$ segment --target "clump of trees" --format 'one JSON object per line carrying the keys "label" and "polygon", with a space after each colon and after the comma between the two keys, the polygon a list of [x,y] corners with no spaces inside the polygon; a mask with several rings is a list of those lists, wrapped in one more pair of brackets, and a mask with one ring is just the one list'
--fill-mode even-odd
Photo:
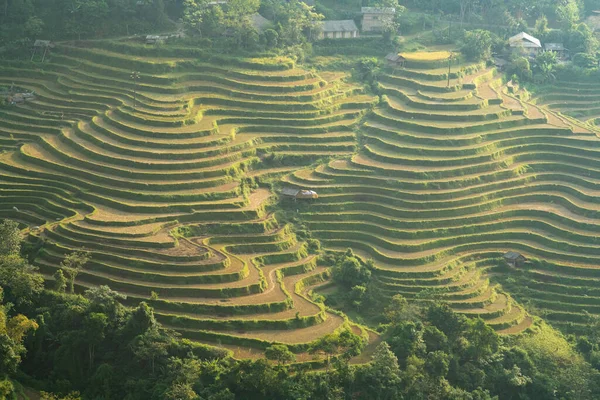
{"label": "clump of trees", "polygon": [[[223,41],[230,46],[252,50],[262,47],[270,49],[280,47],[304,45],[316,39],[320,29],[319,22],[323,19],[322,15],[314,11],[314,8],[299,0],[292,0],[284,2],[273,0],[232,0],[222,4],[212,4],[207,0],[185,0],[183,4],[183,20],[187,30],[190,34],[218,41]],[[253,20],[259,11],[262,16],[270,21],[270,26],[259,29],[253,24]]]}
{"label": "clump of trees", "polygon": [[178,0],[58,0],[54,1],[42,0],[0,0],[0,42],[17,42],[25,40],[33,40],[41,38],[58,39],[65,38],[78,39],[119,34],[128,35],[152,30],[171,29],[175,26],[169,19],[176,19],[180,7]]}
{"label": "clump of trees", "polygon": [[482,30],[478,29],[478,30],[469,31],[465,32],[462,49],[461,50],[469,60],[477,61],[490,59],[492,53],[493,35],[492,33],[486,30]]}

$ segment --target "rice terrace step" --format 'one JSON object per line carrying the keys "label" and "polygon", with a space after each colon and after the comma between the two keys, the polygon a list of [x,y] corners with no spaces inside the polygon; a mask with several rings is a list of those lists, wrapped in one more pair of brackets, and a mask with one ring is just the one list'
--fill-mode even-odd
{"label": "rice terrace step", "polygon": [[[34,263],[49,281],[66,253],[85,247],[93,259],[76,280],[79,290],[105,284],[128,296],[129,303],[145,300],[155,308],[158,320],[190,340],[225,348],[239,358],[258,358],[270,343],[285,344],[305,362],[307,346],[324,336],[347,328],[359,332],[369,349],[382,340],[377,333],[359,327],[314,299],[310,288],[331,280],[330,271],[299,229],[300,225],[334,254],[350,247],[363,261],[372,260],[374,283],[386,298],[399,293],[418,304],[439,298],[466,316],[480,317],[502,335],[515,335],[529,330],[536,320],[510,294],[511,283],[503,284],[503,254],[512,249],[531,259],[536,268],[519,272],[524,289],[517,292],[559,324],[577,326],[583,312],[600,314],[600,293],[577,278],[580,269],[596,276],[594,262],[600,251],[596,235],[600,230],[599,198],[600,141],[582,126],[545,109],[561,110],[567,115],[596,117],[596,97],[589,89],[556,85],[538,96],[536,105],[522,101],[504,89],[495,69],[480,63],[459,62],[460,74],[445,71],[450,53],[442,51],[425,55],[406,53],[406,69],[383,68],[380,79],[380,100],[341,71],[309,71],[285,57],[265,60],[224,58],[200,62],[194,57],[174,58],[158,47],[133,57],[124,52],[133,44],[98,41],[81,45],[77,42],[60,44],[41,74],[29,63],[0,63],[0,83],[12,82],[37,93],[36,100],[0,111],[0,218],[10,217],[28,226],[29,242],[47,242]],[[315,199],[285,204],[294,222],[278,219],[279,187],[316,191]],[[128,78],[132,68],[140,72],[138,84]],[[574,95],[580,98],[567,109],[562,103]],[[569,301],[576,305],[572,313],[563,312]]]}

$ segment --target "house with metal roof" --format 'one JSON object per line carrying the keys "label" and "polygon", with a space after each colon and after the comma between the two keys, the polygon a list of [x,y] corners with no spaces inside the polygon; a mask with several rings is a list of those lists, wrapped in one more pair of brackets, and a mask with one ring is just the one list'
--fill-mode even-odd
{"label": "house with metal roof", "polygon": [[404,67],[406,60],[402,55],[392,52],[393,53],[389,53],[386,57],[386,60],[389,65],[396,67]]}
{"label": "house with metal roof", "polygon": [[362,7],[361,12],[363,16],[362,25],[362,32],[380,32],[385,29],[386,25],[390,23],[393,19],[396,13],[396,9],[391,7]]}
{"label": "house with metal roof", "polygon": [[569,58],[569,50],[564,47],[562,43],[545,43],[544,46],[544,50],[552,52],[556,54],[557,58],[561,60],[565,60]]}
{"label": "house with metal roof", "polygon": [[282,195],[296,199],[314,199],[318,198],[318,194],[315,191],[306,189],[288,188],[284,188],[281,192]]}
{"label": "house with metal roof", "polygon": [[503,257],[504,259],[510,266],[515,267],[520,267],[524,262],[525,264],[526,258],[521,254],[516,252],[510,251],[506,253],[505,253]]}
{"label": "house with metal roof", "polygon": [[509,45],[512,51],[521,53],[525,56],[534,57],[543,50],[540,40],[524,32],[522,32],[510,38],[509,39]]}
{"label": "house with metal roof", "polygon": [[334,39],[349,38],[355,38],[359,37],[359,32],[358,28],[353,20],[326,20],[321,23],[321,31],[319,35],[319,39],[328,38]]}

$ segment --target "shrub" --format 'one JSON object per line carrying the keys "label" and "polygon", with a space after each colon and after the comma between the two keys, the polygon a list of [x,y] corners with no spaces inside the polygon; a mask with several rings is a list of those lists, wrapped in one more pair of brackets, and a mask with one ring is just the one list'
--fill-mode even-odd
{"label": "shrub", "polygon": [[307,242],[307,249],[310,254],[315,254],[320,250],[321,246],[320,241],[316,239],[308,239]]}
{"label": "shrub", "polygon": [[484,30],[478,30],[480,29],[466,32],[464,38],[464,43],[461,49],[462,52],[468,59],[476,61],[489,59],[491,56],[491,51],[493,40],[491,32]]}
{"label": "shrub", "polygon": [[365,286],[369,281],[371,277],[371,271],[358,260],[353,254],[348,256],[347,252],[343,257],[339,259],[333,269],[333,275],[334,279],[343,286],[349,289],[355,286]]}
{"label": "shrub", "polygon": [[592,68],[597,66],[598,61],[596,57],[594,55],[586,53],[578,53],[573,56],[573,64],[579,67],[584,68]]}
{"label": "shrub", "polygon": [[286,345],[276,345],[276,344],[269,347],[265,349],[265,357],[270,360],[276,360],[280,365],[294,361],[296,357],[289,349]]}

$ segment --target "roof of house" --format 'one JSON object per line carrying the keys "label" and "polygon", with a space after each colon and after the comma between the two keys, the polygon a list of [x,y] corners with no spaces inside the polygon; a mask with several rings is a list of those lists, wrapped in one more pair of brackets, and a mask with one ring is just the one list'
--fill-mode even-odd
{"label": "roof of house", "polygon": [[323,32],[343,32],[350,31],[348,32],[358,31],[358,29],[354,21],[355,20],[327,20],[322,22]]}
{"label": "roof of house", "polygon": [[504,258],[510,260],[516,260],[520,258],[524,258],[524,256],[523,256],[519,253],[511,251],[508,252],[504,254]]}
{"label": "roof of house", "polygon": [[546,50],[557,51],[562,51],[567,50],[563,45],[562,43],[547,43],[543,46]]}
{"label": "roof of house", "polygon": [[283,188],[282,193],[284,195],[290,196],[294,196],[295,197],[300,191],[299,189],[293,188]]}
{"label": "roof of house", "polygon": [[405,57],[404,57],[399,54],[395,53],[389,53],[386,57],[385,56],[386,60],[394,62],[403,61],[405,60]]}
{"label": "roof of house", "polygon": [[395,14],[396,10],[395,8],[391,7],[362,7],[361,9],[361,13],[364,14]]}
{"label": "roof of house", "polygon": [[271,21],[264,17],[258,13],[256,13],[251,16],[252,24],[257,31],[261,32],[265,30],[271,25]]}
{"label": "roof of house", "polygon": [[504,66],[508,64],[508,61],[503,59],[494,57],[493,59],[494,65],[499,66]]}
{"label": "roof of house", "polygon": [[35,40],[34,45],[34,47],[53,47],[53,43],[51,41],[47,40]]}
{"label": "roof of house", "polygon": [[511,47],[520,46],[534,48],[542,48],[540,40],[524,32],[522,32],[510,38],[509,39],[509,43]]}

